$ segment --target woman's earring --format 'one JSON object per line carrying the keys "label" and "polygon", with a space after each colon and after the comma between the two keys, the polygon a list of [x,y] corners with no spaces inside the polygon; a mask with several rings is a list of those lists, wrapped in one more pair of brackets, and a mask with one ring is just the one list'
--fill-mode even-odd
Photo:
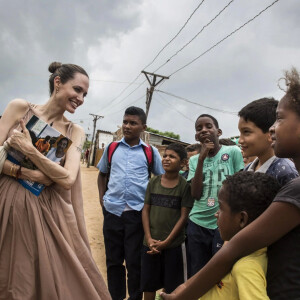
{"label": "woman's earring", "polygon": [[56,95],[58,93],[59,89],[57,86],[56,91]]}

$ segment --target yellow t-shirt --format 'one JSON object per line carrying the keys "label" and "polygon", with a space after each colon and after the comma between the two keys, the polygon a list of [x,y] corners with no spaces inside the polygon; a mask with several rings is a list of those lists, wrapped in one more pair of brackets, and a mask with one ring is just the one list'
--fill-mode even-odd
{"label": "yellow t-shirt", "polygon": [[248,256],[242,258],[235,263],[230,273],[223,278],[220,283],[207,292],[207,293],[199,299],[203,300],[216,300],[220,299],[233,300],[264,300],[269,299],[266,289],[267,285],[266,281],[267,261],[267,248],[263,248],[255,252]]}

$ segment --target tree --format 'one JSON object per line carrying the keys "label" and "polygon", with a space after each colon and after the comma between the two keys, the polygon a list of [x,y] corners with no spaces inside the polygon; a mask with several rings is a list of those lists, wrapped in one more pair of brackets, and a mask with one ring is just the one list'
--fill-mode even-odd
{"label": "tree", "polygon": [[180,140],[180,135],[169,131],[162,132],[156,129],[150,128],[152,127],[147,127],[147,131],[150,132],[164,136],[172,138],[179,140]]}
{"label": "tree", "polygon": [[83,150],[87,150],[85,149],[90,148],[91,142],[92,141],[87,141],[87,139],[84,143],[83,148]]}

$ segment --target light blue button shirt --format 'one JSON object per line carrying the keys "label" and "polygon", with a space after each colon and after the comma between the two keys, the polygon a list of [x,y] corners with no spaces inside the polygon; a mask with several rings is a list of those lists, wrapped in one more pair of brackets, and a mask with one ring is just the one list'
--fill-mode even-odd
{"label": "light blue button shirt", "polygon": [[[143,208],[146,188],[149,180],[148,177],[148,165],[145,154],[142,147],[142,144],[148,146],[140,139],[139,144],[132,147],[127,144],[123,138],[114,153],[112,157],[110,175],[108,186],[108,189],[103,197],[105,209],[111,213],[120,216],[127,206],[134,210],[139,211]],[[156,148],[153,147],[153,168],[152,172],[156,175],[163,174],[164,170],[162,166],[160,154]],[[102,173],[108,173],[108,160],[107,155],[108,147],[107,146],[97,167]]]}

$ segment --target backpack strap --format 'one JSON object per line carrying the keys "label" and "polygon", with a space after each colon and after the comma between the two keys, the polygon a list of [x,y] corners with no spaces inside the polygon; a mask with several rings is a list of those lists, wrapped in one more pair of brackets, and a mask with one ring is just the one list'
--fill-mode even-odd
{"label": "backpack strap", "polygon": [[[146,146],[142,144],[142,148],[144,152],[147,161],[148,169],[148,175],[149,179],[151,178],[151,174],[153,169],[154,159],[153,149],[151,145],[147,144],[147,146]],[[111,142],[108,146],[107,156],[108,160],[108,167],[107,182],[107,186],[108,184],[108,183],[110,175],[111,165],[112,157],[113,155],[120,143],[115,141],[116,142]]]}
{"label": "backpack strap", "polygon": [[146,146],[142,144],[142,148],[146,157],[147,162],[148,166],[148,175],[149,179],[151,178],[151,174],[153,169],[154,159],[153,149],[151,145],[147,144],[147,146]]}
{"label": "backpack strap", "polygon": [[110,169],[112,157],[116,149],[119,145],[119,143],[115,141],[113,142],[112,142],[109,144],[107,153],[108,157],[108,161],[109,167]]}
{"label": "backpack strap", "polygon": [[107,178],[106,191],[108,188],[108,183],[110,175],[111,165],[112,157],[114,153],[119,145],[119,142],[113,141],[115,142],[111,142],[108,146],[107,156],[108,162],[108,169]]}

